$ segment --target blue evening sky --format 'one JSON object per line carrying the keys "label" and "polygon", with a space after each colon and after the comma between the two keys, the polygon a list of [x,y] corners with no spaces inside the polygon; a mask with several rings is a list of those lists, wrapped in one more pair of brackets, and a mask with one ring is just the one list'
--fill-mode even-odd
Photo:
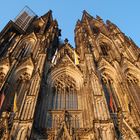
{"label": "blue evening sky", "polygon": [[99,15],[105,22],[108,18],[110,20],[118,26],[126,35],[131,37],[139,47],[140,45],[140,0],[1,0],[0,7],[0,32],[2,29],[10,19],[14,19],[18,14],[24,7],[26,5],[27,5],[39,16],[45,14],[50,8],[53,12],[53,17],[57,19],[58,21],[59,26],[62,30],[62,39],[68,38],[73,47],[74,47],[74,28],[78,19],[81,19],[83,10],[85,9],[86,10],[93,16]]}

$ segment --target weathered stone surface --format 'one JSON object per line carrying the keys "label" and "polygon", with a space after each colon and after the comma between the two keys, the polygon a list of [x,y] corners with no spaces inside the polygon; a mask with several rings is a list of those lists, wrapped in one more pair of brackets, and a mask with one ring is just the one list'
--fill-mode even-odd
{"label": "weathered stone surface", "polygon": [[[3,140],[121,140],[139,140],[140,134],[140,76],[140,49],[135,45],[133,41],[128,38],[122,33],[118,27],[109,21],[105,24],[100,17],[94,18],[85,11],[84,11],[82,19],[77,22],[75,29],[75,38],[76,48],[72,48],[67,39],[63,42],[59,41],[60,30],[57,25],[57,21],[52,18],[52,12],[50,11],[41,17],[35,17],[24,29],[25,20],[22,26],[24,30],[18,27],[20,20],[18,19],[16,27],[13,22],[9,22],[1,33],[0,40],[0,86],[1,90],[0,97],[0,139]],[[28,16],[25,12],[22,16]]]}

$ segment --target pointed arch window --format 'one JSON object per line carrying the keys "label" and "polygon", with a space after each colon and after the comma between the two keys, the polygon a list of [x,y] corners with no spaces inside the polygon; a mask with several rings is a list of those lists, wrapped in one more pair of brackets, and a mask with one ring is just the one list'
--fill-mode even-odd
{"label": "pointed arch window", "polygon": [[118,106],[118,104],[117,99],[118,101],[116,94],[115,88],[113,80],[108,77],[104,76],[102,78],[102,82],[103,88],[105,95],[107,103],[110,113],[114,113],[117,112]]}
{"label": "pointed arch window", "polygon": [[24,42],[21,44],[22,48],[19,54],[20,57],[24,57],[28,56],[31,52],[32,43],[30,42]]}
{"label": "pointed arch window", "polygon": [[100,44],[101,51],[103,56],[108,56],[109,46],[105,43],[101,43],[103,44]]}
{"label": "pointed arch window", "polygon": [[35,40],[33,39],[28,38],[28,39],[23,40],[15,49],[12,54],[12,56],[18,59],[20,59],[24,57],[26,57],[32,53],[31,51],[35,44]]}
{"label": "pointed arch window", "polygon": [[132,93],[131,96],[132,94],[134,101],[135,99],[135,102],[140,110],[140,88],[139,81],[135,76],[130,73],[128,73],[126,74],[127,80],[127,82],[130,89],[130,92]]}
{"label": "pointed arch window", "polygon": [[92,30],[94,35],[97,35],[100,31],[98,27],[94,26],[93,25]]}
{"label": "pointed arch window", "polygon": [[71,77],[66,75],[63,75],[59,77],[58,78],[55,82],[55,87],[54,85],[53,93],[52,102],[51,109],[56,110],[60,110],[64,109],[69,110],[77,110],[78,108],[78,99],[76,87],[76,83]]}

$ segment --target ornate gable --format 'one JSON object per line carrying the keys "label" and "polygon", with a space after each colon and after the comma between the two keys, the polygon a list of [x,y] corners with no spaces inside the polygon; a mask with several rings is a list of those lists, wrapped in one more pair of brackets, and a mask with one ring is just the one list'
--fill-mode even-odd
{"label": "ornate gable", "polygon": [[117,77],[117,74],[115,68],[107,61],[103,58],[101,58],[100,62],[99,60],[99,64],[98,68],[102,73],[103,75],[104,73],[109,75],[114,79],[118,78]]}
{"label": "ornate gable", "polygon": [[[36,41],[37,41],[37,37],[35,33],[33,31],[32,33],[26,36],[23,40],[27,40],[26,39],[28,40],[32,39]],[[32,41],[33,40],[31,40],[31,41]]]}
{"label": "ornate gable", "polygon": [[10,67],[10,62],[8,57],[1,59],[0,62],[0,66],[6,65],[4,66]]}
{"label": "ornate gable", "polygon": [[24,79],[25,77],[26,80],[30,79],[34,68],[34,65],[32,60],[31,57],[29,57],[25,59],[21,62],[16,70],[15,74],[16,76],[16,78]]}
{"label": "ornate gable", "polygon": [[105,58],[100,58],[99,62],[98,63],[98,67],[100,70],[104,68],[111,67],[109,68],[114,69],[112,65],[107,61],[106,62]]}
{"label": "ornate gable", "polygon": [[0,82],[4,82],[3,81],[10,68],[10,64],[9,59],[8,57],[5,58],[0,61]]}
{"label": "ornate gable", "polygon": [[59,68],[57,67],[69,67],[73,68],[78,69],[76,65],[74,63],[72,59],[66,54],[64,57],[58,60],[55,66],[55,67]]}
{"label": "ornate gable", "polygon": [[123,58],[121,62],[121,67],[123,68],[123,72],[124,71],[128,69],[131,69],[138,72],[139,74],[138,70],[139,71],[138,67],[132,63],[132,62],[125,58]]}
{"label": "ornate gable", "polygon": [[79,63],[79,56],[76,52],[71,46],[68,42],[64,42],[66,43],[62,45],[59,50],[56,50],[56,54],[55,52],[53,59],[52,57],[52,66],[56,68],[57,66],[57,68],[60,67],[64,67],[69,66],[75,69],[79,70],[80,69],[76,66],[79,64],[76,63],[76,59]]}
{"label": "ornate gable", "polygon": [[137,66],[136,66],[130,62],[130,61],[125,58],[124,58],[121,64],[122,70],[124,74],[125,74],[129,73],[133,75],[139,79],[140,79],[140,71]]}
{"label": "ornate gable", "polygon": [[22,60],[18,65],[18,67],[23,67],[29,65],[33,67],[34,67],[34,64],[32,59],[30,55],[29,57],[27,57],[23,59]]}
{"label": "ornate gable", "polygon": [[102,42],[104,42],[110,45],[111,46],[112,45],[112,41],[109,37],[104,34],[105,33],[100,32],[99,35],[98,35],[96,40],[98,44]]}

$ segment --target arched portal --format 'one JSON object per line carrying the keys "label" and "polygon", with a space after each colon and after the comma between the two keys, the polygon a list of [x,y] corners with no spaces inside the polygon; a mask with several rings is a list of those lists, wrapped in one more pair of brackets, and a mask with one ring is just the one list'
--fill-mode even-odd
{"label": "arched portal", "polygon": [[79,72],[76,71],[70,68],[65,68],[61,69],[61,68],[49,74],[47,82],[48,82],[48,84],[49,92],[47,98],[48,98],[47,103],[48,110],[47,113],[47,128],[55,128],[59,127],[61,123],[65,120],[65,113],[63,112],[67,111],[69,115],[69,123],[71,126],[69,127],[78,128],[82,126],[82,103],[82,93],[81,95],[82,82],[83,80]]}

